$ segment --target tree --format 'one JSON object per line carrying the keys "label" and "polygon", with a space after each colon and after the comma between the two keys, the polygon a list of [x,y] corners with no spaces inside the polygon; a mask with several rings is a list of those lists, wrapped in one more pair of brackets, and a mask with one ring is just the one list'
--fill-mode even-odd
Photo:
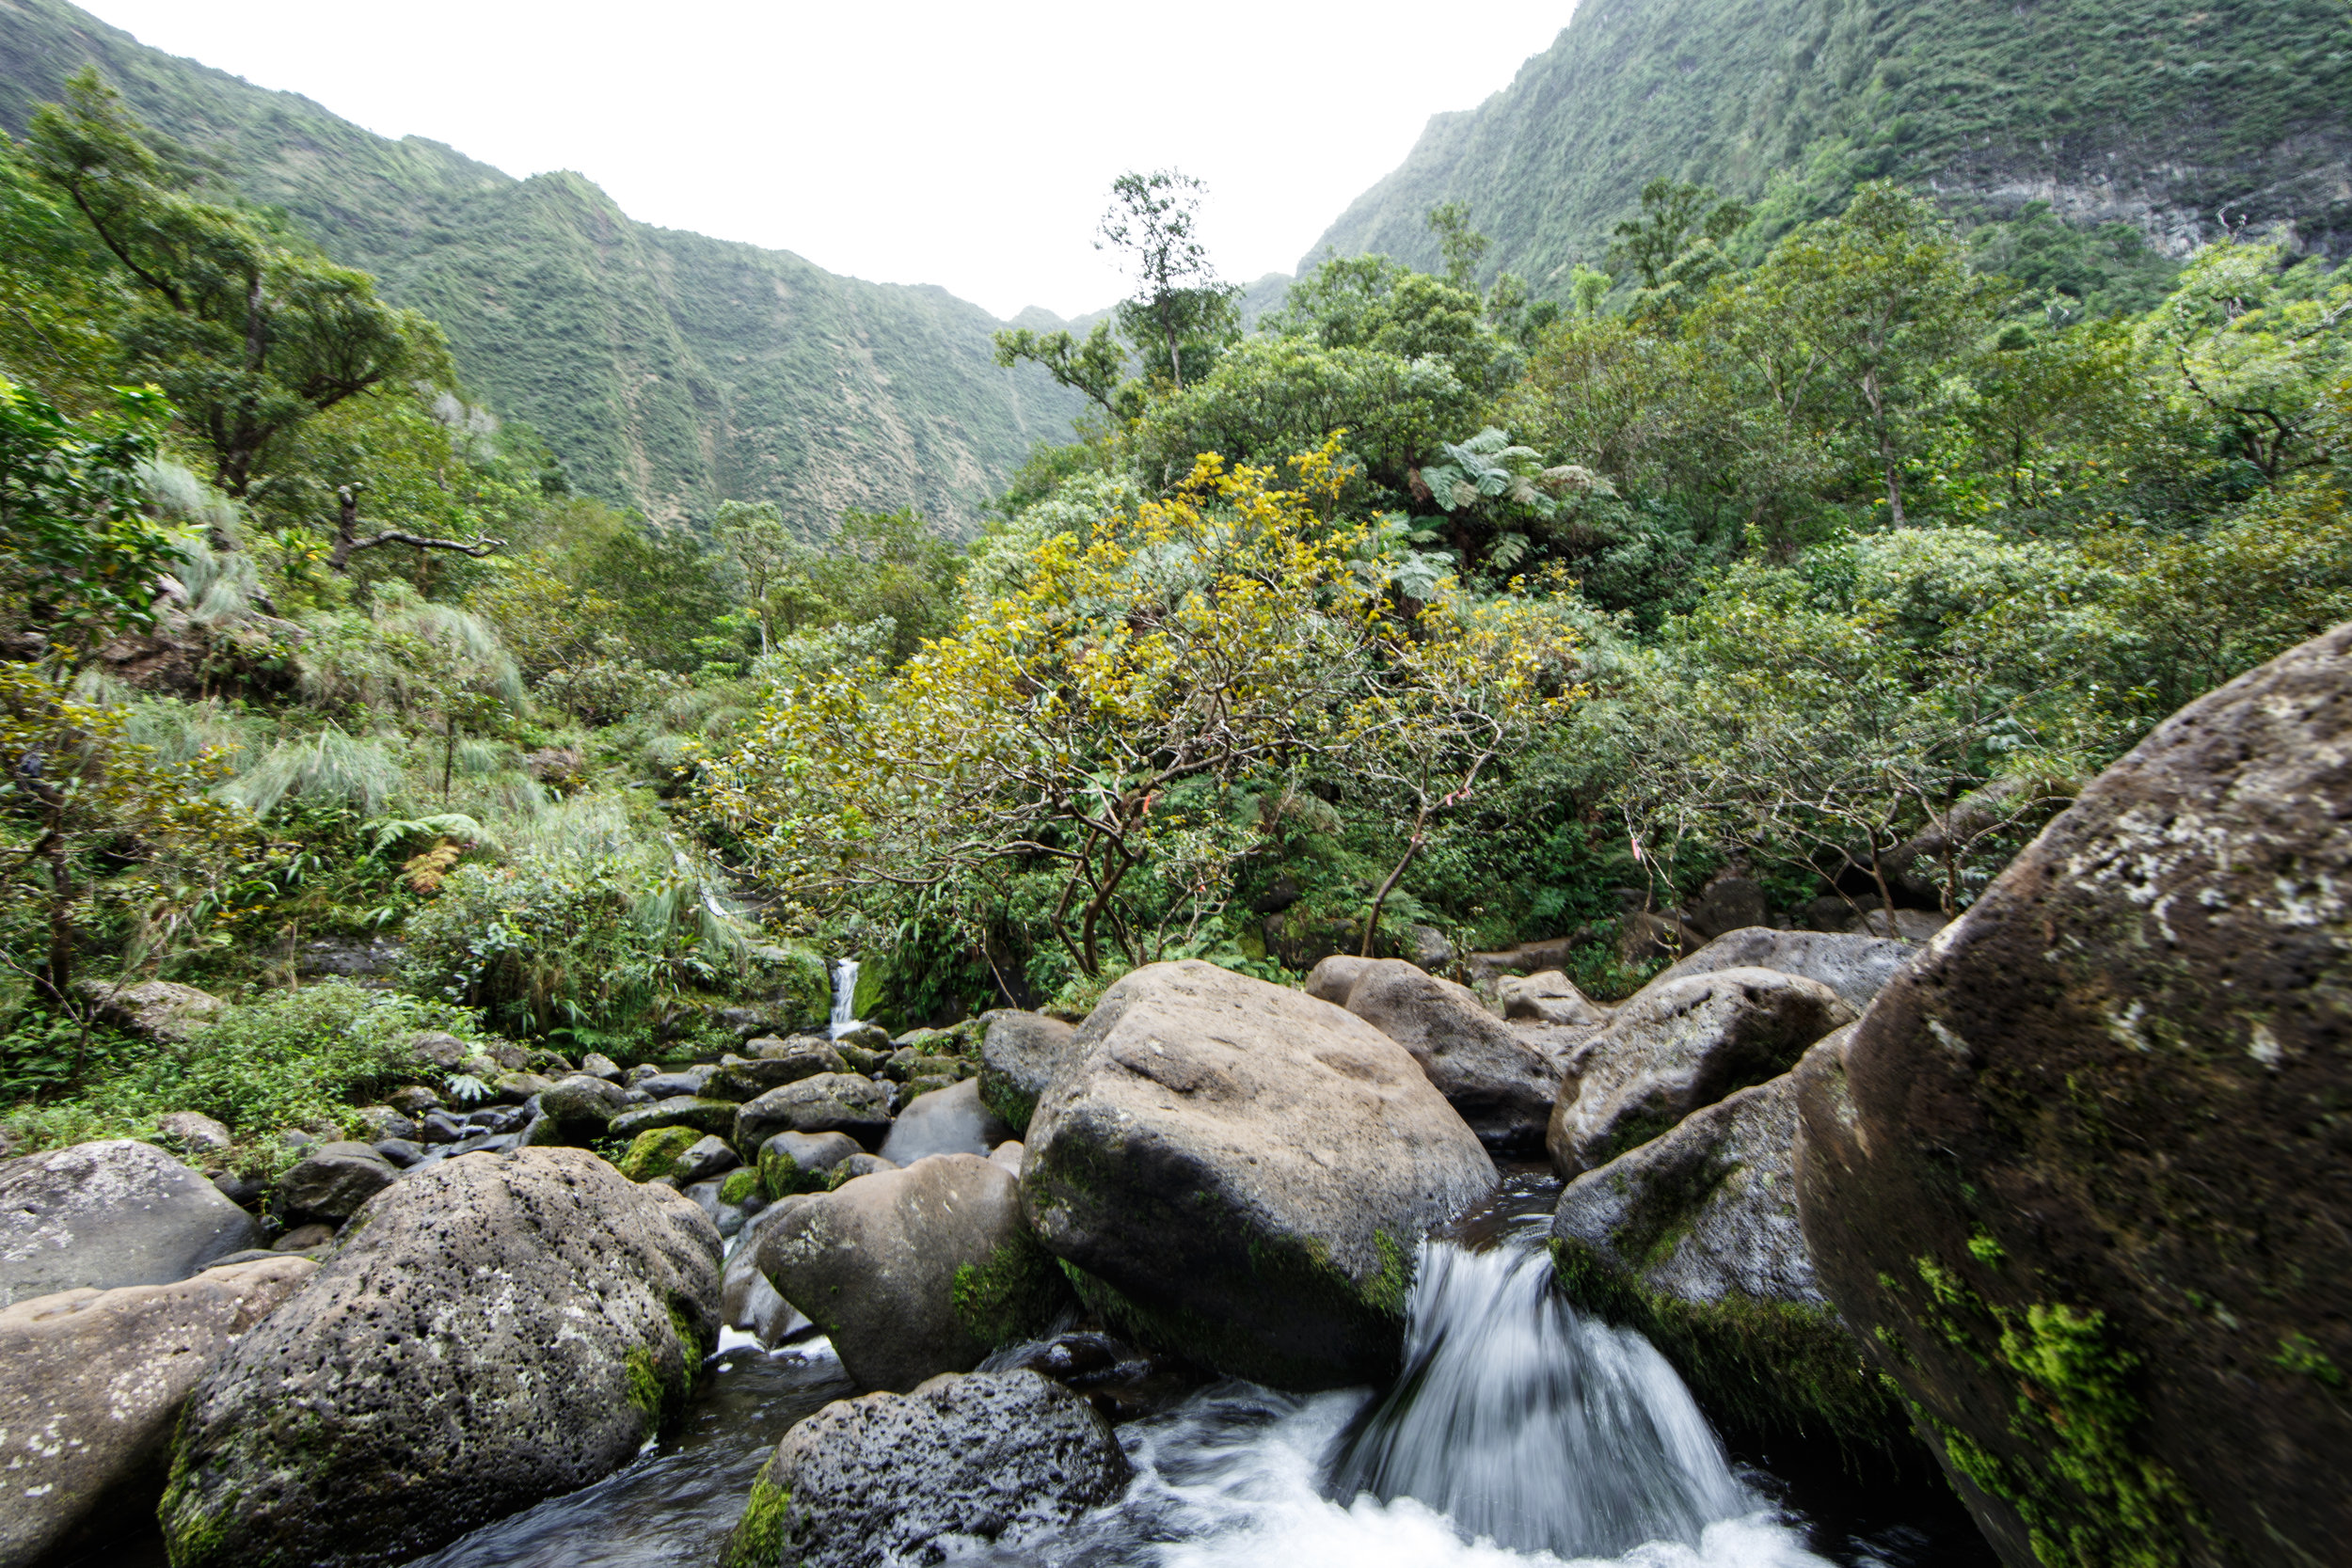
{"label": "tree", "polygon": [[1477,265],[1492,245],[1488,237],[1470,226],[1468,207],[1454,201],[1433,206],[1425,216],[1426,227],[1438,237],[1448,282],[1460,289],[1474,290]]}
{"label": "tree", "polygon": [[785,525],[775,502],[722,501],[713,526],[714,538],[741,572],[750,609],[759,629],[761,653],[768,652],[771,644],[771,626],[777,616],[776,599],[797,573],[804,571],[808,547]]}
{"label": "tree", "polygon": [[1191,349],[1197,372],[1239,332],[1238,288],[1219,282],[1194,229],[1204,183],[1171,168],[1148,173],[1128,172],[1113,182],[1114,203],[1101,221],[1096,247],[1124,251],[1136,277],[1136,290],[1120,308],[1120,328],[1136,343],[1156,340],[1166,357],[1170,382],[1180,391],[1186,384],[1186,351]]}
{"label": "tree", "polygon": [[1630,268],[1639,282],[1631,308],[1635,317],[1671,322],[1714,279],[1736,266],[1727,243],[1751,220],[1752,210],[1739,201],[1720,198],[1712,188],[1661,178],[1650,181],[1641,192],[1639,215],[1617,223],[1604,263],[1612,273]]}
{"label": "tree", "polygon": [[1109,322],[1098,322],[1082,342],[1067,330],[1040,334],[1026,328],[999,331],[993,338],[996,363],[1008,369],[1024,360],[1039,364],[1057,384],[1087,396],[1116,420],[1134,417],[1140,400],[1134,395],[1120,396],[1130,353],[1113,335]]}
{"label": "tree", "polygon": [[250,214],[200,199],[192,160],[142,125],[89,68],[68,81],[66,102],[35,110],[24,153],[33,168],[69,199],[144,297],[121,331],[127,359],[138,373],[156,379],[214,453],[217,486],[242,499],[258,478],[271,445],[303,421],[346,399],[404,375],[446,373],[447,352],[437,327],[422,316],[380,303],[368,276],[291,248]]}

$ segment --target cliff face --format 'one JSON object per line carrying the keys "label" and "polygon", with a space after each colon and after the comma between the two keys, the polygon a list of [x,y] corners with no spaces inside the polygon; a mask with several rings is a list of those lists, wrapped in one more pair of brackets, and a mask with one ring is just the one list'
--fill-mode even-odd
{"label": "cliff face", "polygon": [[248,198],[286,208],[333,258],[377,274],[387,295],[440,322],[472,393],[541,431],[579,488],[668,522],[707,516],[721,499],[773,499],[805,531],[821,532],[846,505],[882,511],[909,505],[961,531],[1038,440],[1065,438],[1081,401],[1030,367],[1007,372],[993,361],[993,317],[939,289],[872,284],[832,275],[793,255],[634,223],[592,182],[566,172],[518,181],[434,141],[378,137],[297,95],[264,91],[217,71],[153,50],[59,0],[0,0],[0,125],[13,132],[81,66],[94,63],[144,119],[216,158]]}
{"label": "cliff face", "polygon": [[1553,45],[1476,110],[1436,116],[1405,164],[1350,205],[1311,253],[1377,251],[1433,266],[1438,255],[1422,219],[1432,204],[1459,200],[1496,243],[1486,265],[1520,272],[1541,290],[1556,288],[1573,261],[1597,262],[1645,181],[1661,175],[1696,181],[1754,199],[1774,174],[1827,157],[1850,171],[1926,180],[1956,202],[2003,214],[2034,198],[2076,220],[2129,219],[2175,255],[2228,225],[2291,226],[2299,245],[2339,255],[2352,249],[2352,10],[2328,0],[1585,0]]}

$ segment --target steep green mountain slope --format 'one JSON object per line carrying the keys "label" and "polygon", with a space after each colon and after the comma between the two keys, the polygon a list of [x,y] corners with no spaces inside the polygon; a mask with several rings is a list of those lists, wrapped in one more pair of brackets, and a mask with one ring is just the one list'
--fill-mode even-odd
{"label": "steep green mountain slope", "polygon": [[1311,253],[1380,251],[1426,266],[1438,260],[1423,216],[1433,204],[1454,199],[1496,243],[1486,262],[1553,290],[1574,261],[1597,261],[1646,179],[1676,175],[1753,198],[1774,172],[1828,153],[1851,172],[1926,179],[1962,206],[2005,210],[2040,198],[2071,219],[2134,221],[2176,254],[2222,223],[2293,224],[2302,244],[2339,254],[2352,247],[2352,8],[2336,0],[1583,0],[1553,46],[1476,110],[1436,116],[1405,163],[1349,207]]}
{"label": "steep green mountain slope", "polygon": [[518,181],[431,140],[380,138],[296,95],[264,91],[220,71],[153,50],[60,0],[0,0],[0,125],[15,133],[72,71],[93,62],[148,121],[216,157],[250,199],[284,206],[336,259],[377,273],[389,298],[425,310],[445,327],[472,391],[542,432],[580,488],[665,520],[707,516],[721,498],[772,499],[803,529],[821,531],[845,505],[882,511],[911,504],[952,527],[964,528],[1037,440],[1064,437],[1081,401],[1029,366],[1009,372],[994,365],[990,337],[1002,323],[940,289],[873,284],[834,276],[790,254],[637,224],[580,175],[561,172]]}

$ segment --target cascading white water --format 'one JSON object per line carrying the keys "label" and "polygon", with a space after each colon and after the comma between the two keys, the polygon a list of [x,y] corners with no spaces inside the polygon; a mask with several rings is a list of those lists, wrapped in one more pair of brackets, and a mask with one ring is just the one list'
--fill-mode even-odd
{"label": "cascading white water", "polygon": [[830,1037],[836,1038],[854,1027],[859,1021],[854,1017],[854,1000],[859,966],[858,959],[844,958],[835,961],[834,993],[829,1029]]}
{"label": "cascading white water", "polygon": [[1654,1541],[1697,1545],[1708,1526],[1753,1513],[1760,1503],[1735,1477],[1719,1442],[1673,1369],[1644,1338],[1580,1316],[1552,1288],[1549,1258],[1532,1237],[1518,1234],[1481,1253],[1441,1240],[1423,1243],[1410,1303],[1404,1370],[1389,1393],[1361,1415],[1338,1448],[1328,1493],[1342,1503],[1367,1494],[1384,1503],[1409,1497],[1445,1515],[1465,1534],[1510,1548],[1569,1557],[1615,1556]]}

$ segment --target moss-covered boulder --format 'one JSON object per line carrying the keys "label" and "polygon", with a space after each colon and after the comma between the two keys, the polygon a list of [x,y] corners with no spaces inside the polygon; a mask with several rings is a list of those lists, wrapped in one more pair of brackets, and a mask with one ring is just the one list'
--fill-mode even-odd
{"label": "moss-covered boulder", "polygon": [[1800,1074],[1799,1209],[1822,1286],[1914,1402],[1989,1536],[2013,1564],[2197,1564],[2341,1561],[2352,1525],[2341,1458],[2352,1450],[2352,1326],[2344,1283],[2352,1269],[2352,626],[2310,642],[2185,708],[2096,781],[1880,996],[1843,1051]]}
{"label": "moss-covered boulder", "polygon": [[1054,1259],[1040,1247],[1023,1215],[1016,1181],[1003,1167],[969,1154],[947,1154],[848,1180],[833,1191],[798,1199],[789,1212],[759,1226],[756,1262],[779,1294],[827,1333],[850,1375],[864,1386],[906,1391],[937,1373],[970,1370],[993,1350],[1042,1331],[1068,1299],[1068,1288]]}
{"label": "moss-covered boulder", "polygon": [[627,1109],[614,1116],[608,1126],[609,1137],[632,1139],[646,1131],[667,1128],[691,1128],[699,1133],[728,1137],[733,1132],[739,1106],[734,1101],[698,1095],[680,1095]]}
{"label": "moss-covered boulder", "polygon": [[733,1140],[738,1149],[750,1155],[777,1132],[788,1131],[811,1133],[837,1131],[861,1140],[879,1140],[890,1128],[893,1090],[890,1085],[859,1074],[824,1072],[780,1085],[734,1109]]}
{"label": "moss-covered boulder", "polygon": [[833,1132],[811,1133],[786,1132],[770,1136],[757,1149],[757,1165],[762,1192],[771,1199],[780,1199],[791,1195],[826,1190],[833,1170],[863,1152],[856,1141],[844,1132]]}
{"label": "moss-covered boulder", "polygon": [[1080,1272],[1080,1293],[1127,1333],[1219,1370],[1296,1389],[1378,1380],[1394,1370],[1414,1250],[1425,1231],[1488,1196],[1497,1172],[1476,1136],[1400,1044],[1330,1003],[1197,961],[1149,965],[1115,982],[1071,1043],[1072,1056],[1045,1090],[1028,1128],[1021,1182],[1025,1208],[1043,1244]]}
{"label": "moss-covered boulder", "polygon": [[633,1181],[645,1182],[675,1175],[681,1159],[707,1135],[691,1126],[680,1125],[659,1128],[638,1133],[615,1163],[620,1173]]}
{"label": "moss-covered boulder", "polygon": [[230,1350],[198,1386],[178,1428],[160,1520],[178,1568],[275,1564],[344,1568],[405,1561],[545,1497],[579,1488],[627,1463],[678,1411],[718,1328],[720,1238],[694,1203],[663,1188],[634,1185],[587,1151],[559,1148],[470,1155],[418,1172],[380,1193],[345,1228],[339,1248],[307,1286]]}
{"label": "moss-covered boulder", "polygon": [[[1794,1077],[1785,1074],[1690,1116],[1673,1131],[1573,1180],[1561,1195],[1550,1237],[1555,1266],[1568,1297],[1581,1308],[1645,1333],[1677,1367],[1714,1419],[1748,1438],[1836,1441],[1852,1455],[1876,1450],[1922,1463],[1901,1401],[1818,1287],[1797,1215],[1793,1177]],[[1812,1048],[1834,1050],[1842,1033]]]}
{"label": "moss-covered boulder", "polygon": [[979,1022],[980,1048],[979,1092],[986,1106],[1018,1132],[1026,1129],[1038,1100],[1068,1054],[1076,1027],[1064,1021],[1031,1012],[999,1009],[983,1014]]}

